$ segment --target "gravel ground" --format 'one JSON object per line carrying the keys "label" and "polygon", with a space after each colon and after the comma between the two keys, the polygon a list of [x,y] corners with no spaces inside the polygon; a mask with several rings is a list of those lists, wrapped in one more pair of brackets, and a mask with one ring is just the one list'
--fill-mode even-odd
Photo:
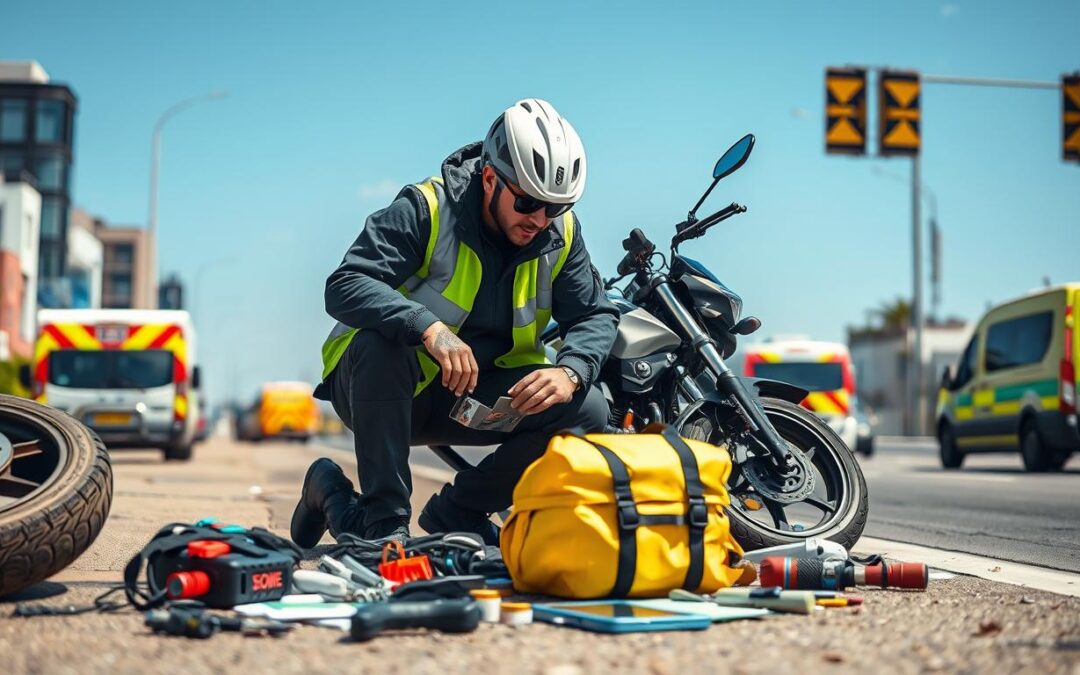
{"label": "gravel ground", "polygon": [[[67,617],[7,618],[13,602],[0,603],[0,643],[9,673],[139,673],[151,671],[202,673],[243,670],[258,672],[369,672],[377,668],[423,673],[494,672],[566,674],[608,671],[682,673],[721,669],[750,673],[828,670],[838,672],[1039,672],[1080,673],[1080,600],[966,577],[933,582],[928,592],[867,591],[862,607],[828,609],[808,617],[777,615],[758,620],[714,625],[708,631],[607,636],[540,624],[517,628],[485,624],[469,635],[446,635],[424,631],[388,633],[367,644],[351,644],[336,630],[304,626],[279,639],[220,634],[206,641],[151,635],[135,612]],[[103,588],[98,584],[69,584],[66,595],[41,602],[82,604],[93,598]]]}
{"label": "gravel ground", "polygon": [[[116,454],[116,495],[109,521],[95,545],[68,570],[14,598],[0,599],[0,649],[7,673],[118,673],[183,672],[187,675],[228,672],[369,672],[378,669],[418,673],[493,672],[568,674],[610,671],[661,673],[720,672],[1051,672],[1080,674],[1080,599],[963,576],[932,582],[927,592],[866,590],[862,607],[829,609],[810,616],[775,615],[763,619],[714,625],[708,631],[607,636],[541,624],[518,628],[484,625],[468,636],[417,631],[384,635],[367,644],[348,643],[340,631],[306,626],[278,639],[221,634],[204,641],[152,635],[136,612],[59,617],[11,618],[16,601],[85,605],[120,576],[124,564],[161,525],[172,520],[191,522],[211,514],[229,522],[268,526],[285,534],[304,470],[319,450],[269,444],[248,447],[221,440],[199,448],[192,464],[162,464],[157,453]],[[437,485],[417,479],[414,505],[417,509]]]}

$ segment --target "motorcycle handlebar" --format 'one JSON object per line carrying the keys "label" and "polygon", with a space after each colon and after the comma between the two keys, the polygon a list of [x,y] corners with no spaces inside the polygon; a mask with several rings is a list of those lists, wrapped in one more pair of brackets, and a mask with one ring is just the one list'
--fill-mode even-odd
{"label": "motorcycle handlebar", "polygon": [[677,233],[673,239],[673,246],[684,241],[702,236],[708,229],[722,221],[734,215],[745,212],[747,207],[734,202],[729,205],[687,227],[680,230],[677,229]]}

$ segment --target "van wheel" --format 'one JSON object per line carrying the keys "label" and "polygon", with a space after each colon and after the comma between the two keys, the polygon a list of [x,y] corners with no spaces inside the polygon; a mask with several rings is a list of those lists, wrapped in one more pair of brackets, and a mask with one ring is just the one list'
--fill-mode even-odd
{"label": "van wheel", "polygon": [[1023,425],[1020,437],[1021,451],[1024,466],[1027,471],[1032,472],[1060,471],[1069,457],[1070,452],[1055,452],[1045,446],[1039,435],[1037,426],[1034,421],[1029,419]]}
{"label": "van wheel", "polygon": [[193,444],[175,445],[167,446],[164,450],[164,457],[166,461],[189,461],[193,453]]}
{"label": "van wheel", "polygon": [[948,469],[959,469],[963,463],[964,455],[957,446],[954,432],[949,424],[944,424],[939,431],[939,436],[940,458],[943,468]]}

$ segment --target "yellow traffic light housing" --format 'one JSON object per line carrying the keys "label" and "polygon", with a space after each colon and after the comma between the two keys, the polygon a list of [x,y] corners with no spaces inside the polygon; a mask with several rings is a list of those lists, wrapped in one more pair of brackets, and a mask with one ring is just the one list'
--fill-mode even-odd
{"label": "yellow traffic light housing", "polygon": [[921,141],[920,116],[920,78],[917,72],[884,71],[880,73],[878,126],[879,132],[879,153],[884,156],[915,156],[919,154]]}
{"label": "yellow traffic light housing", "polygon": [[846,154],[861,155],[866,153],[866,70],[859,68],[828,68],[826,72],[826,123],[825,132],[826,152],[830,154]]}

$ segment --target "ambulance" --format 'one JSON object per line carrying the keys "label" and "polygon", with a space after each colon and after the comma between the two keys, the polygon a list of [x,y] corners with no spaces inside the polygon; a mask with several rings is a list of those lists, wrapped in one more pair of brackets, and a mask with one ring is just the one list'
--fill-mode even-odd
{"label": "ambulance", "polygon": [[95,431],[110,450],[122,447],[154,447],[162,449],[167,460],[189,460],[198,424],[200,372],[196,364],[196,335],[188,312],[175,310],[80,309],[47,309],[38,311],[38,333],[33,360],[21,376],[36,400],[68,413]]}
{"label": "ambulance", "polygon": [[846,346],[840,343],[817,341],[799,338],[770,341],[749,345],[745,351],[744,375],[772,379],[790,383],[810,391],[800,405],[814,412],[834,430],[851,450],[855,450],[858,443],[858,422],[855,416],[855,380],[849,352]]}

